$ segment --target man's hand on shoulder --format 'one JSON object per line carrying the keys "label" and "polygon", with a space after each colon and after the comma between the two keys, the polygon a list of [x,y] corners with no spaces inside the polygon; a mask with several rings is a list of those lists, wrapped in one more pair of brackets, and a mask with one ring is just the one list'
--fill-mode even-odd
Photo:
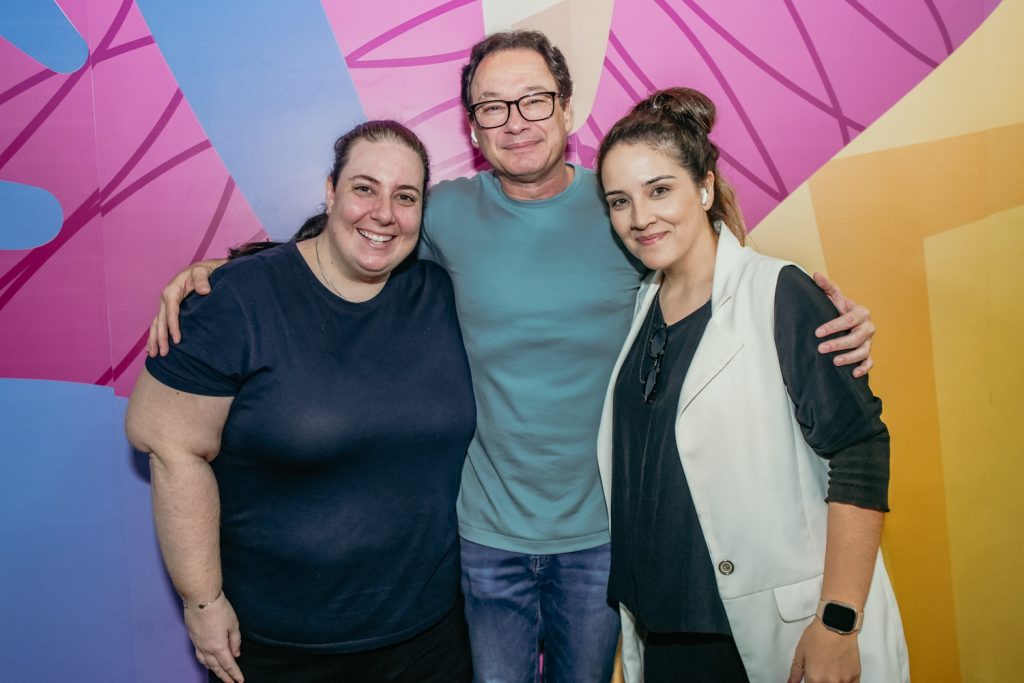
{"label": "man's hand on shoulder", "polygon": [[876,330],[871,318],[870,311],[865,307],[844,296],[838,286],[831,282],[824,274],[815,272],[813,278],[818,287],[825,293],[840,312],[840,316],[819,327],[815,332],[817,338],[823,338],[838,332],[849,331],[846,335],[820,343],[818,352],[824,354],[842,351],[849,351],[834,357],[833,362],[838,366],[858,364],[853,371],[854,378],[866,375],[875,363],[870,355],[872,341]]}
{"label": "man's hand on shoulder", "polygon": [[146,347],[148,357],[166,356],[169,351],[169,338],[179,344],[181,337],[179,321],[180,304],[188,294],[194,291],[202,296],[211,292],[210,276],[215,269],[226,263],[228,259],[211,259],[192,264],[177,274],[164,289],[161,295],[158,313],[152,321]]}

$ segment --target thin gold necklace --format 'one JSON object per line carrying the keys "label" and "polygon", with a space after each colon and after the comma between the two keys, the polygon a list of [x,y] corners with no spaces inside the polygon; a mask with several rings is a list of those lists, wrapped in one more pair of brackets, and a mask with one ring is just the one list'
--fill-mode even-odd
{"label": "thin gold necklace", "polygon": [[317,236],[315,244],[315,249],[316,257],[319,269],[322,276],[325,281],[339,298],[346,301],[349,301],[337,288],[326,274],[325,270],[322,264],[319,249],[320,236]]}

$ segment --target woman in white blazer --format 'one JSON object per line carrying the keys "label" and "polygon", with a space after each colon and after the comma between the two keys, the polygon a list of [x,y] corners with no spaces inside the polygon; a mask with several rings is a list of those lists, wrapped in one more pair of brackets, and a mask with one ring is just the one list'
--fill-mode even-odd
{"label": "woman in white blazer", "polygon": [[813,330],[836,312],[802,270],[744,247],[745,229],[731,190],[717,171],[718,150],[708,137],[715,120],[715,106],[702,93],[678,87],[651,95],[611,129],[599,151],[598,166],[613,226],[627,248],[655,272],[641,290],[634,323],[616,365],[606,399],[597,449],[613,533],[609,596],[620,603],[623,621],[623,658],[626,681],[798,682],[855,681],[886,683],[909,680],[907,652],[895,598],[878,550],[887,500],[889,443],[879,400],[871,394],[866,377],[856,378],[818,354]]}

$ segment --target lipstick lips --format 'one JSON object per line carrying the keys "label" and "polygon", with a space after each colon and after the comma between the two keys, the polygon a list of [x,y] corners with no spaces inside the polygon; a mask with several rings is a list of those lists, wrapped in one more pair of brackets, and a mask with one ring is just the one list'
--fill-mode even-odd
{"label": "lipstick lips", "polygon": [[634,237],[636,243],[641,246],[650,246],[656,243],[667,234],[665,231],[652,234],[644,234]]}

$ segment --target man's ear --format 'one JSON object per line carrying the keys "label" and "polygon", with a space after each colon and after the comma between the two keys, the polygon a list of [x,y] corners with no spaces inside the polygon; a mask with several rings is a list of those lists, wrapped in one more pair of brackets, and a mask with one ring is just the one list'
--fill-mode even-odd
{"label": "man's ear", "polygon": [[571,132],[573,123],[573,114],[571,97],[563,98],[562,106],[563,108],[563,115],[565,128],[567,132]]}

